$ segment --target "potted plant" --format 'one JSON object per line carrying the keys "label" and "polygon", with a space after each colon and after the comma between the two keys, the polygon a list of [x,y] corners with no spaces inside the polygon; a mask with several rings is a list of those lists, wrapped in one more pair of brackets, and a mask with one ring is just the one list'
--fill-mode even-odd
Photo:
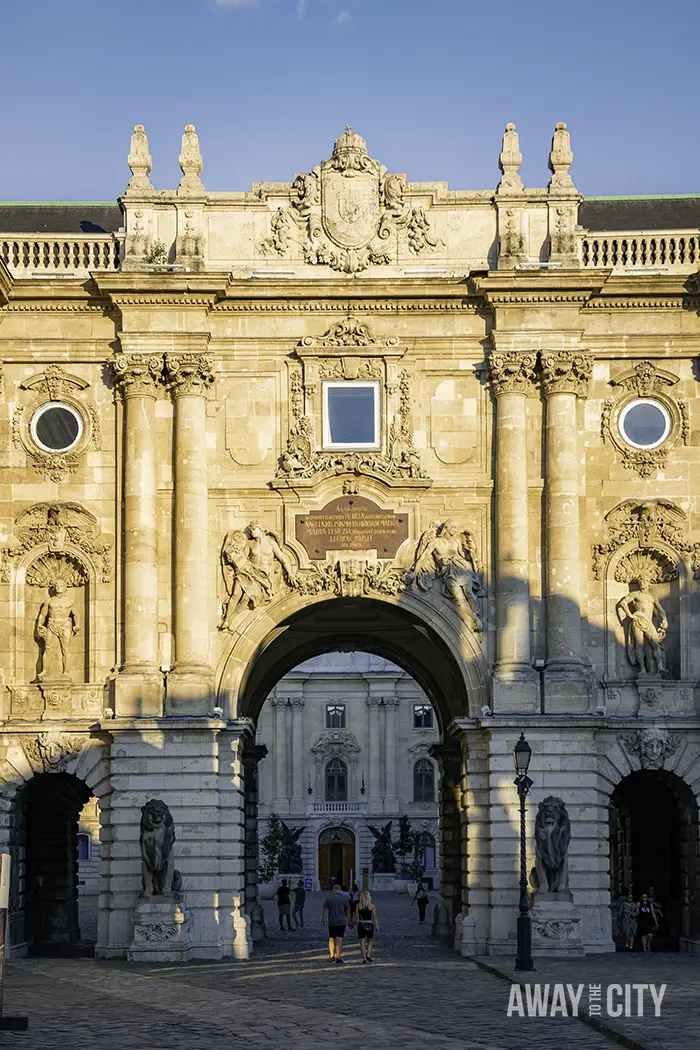
{"label": "potted plant", "polygon": [[262,859],[259,869],[259,882],[258,895],[260,899],[272,899],[276,891],[276,879],[279,869],[279,859],[282,848],[283,836],[282,822],[274,812],[269,818],[267,832],[260,843],[260,851]]}
{"label": "potted plant", "polygon": [[426,869],[425,864],[425,848],[420,842],[420,837],[417,832],[412,832],[413,840],[413,854],[410,867],[411,881],[408,882],[407,889],[410,896],[415,897],[417,892],[418,885],[422,880],[425,874]]}
{"label": "potted plant", "polygon": [[398,838],[394,846],[394,852],[399,858],[399,868],[393,886],[395,892],[402,893],[407,892],[408,881],[407,877],[409,873],[406,859],[413,851],[413,843],[414,833],[411,827],[408,815],[404,814],[399,819],[399,831]]}

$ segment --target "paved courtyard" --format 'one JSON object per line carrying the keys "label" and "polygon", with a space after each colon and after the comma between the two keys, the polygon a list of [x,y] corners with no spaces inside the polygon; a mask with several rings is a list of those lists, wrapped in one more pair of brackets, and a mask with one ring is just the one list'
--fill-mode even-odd
{"label": "paved courtyard", "polygon": [[[27,1034],[4,1033],[1,1045],[31,1050],[202,1050],[231,1047],[332,1048],[347,1050],[368,1046],[381,1050],[520,1050],[525,1045],[541,1050],[602,1050],[620,1043],[578,1020],[560,1017],[507,1017],[510,982],[432,940],[428,924],[421,927],[407,897],[388,894],[375,897],[381,928],[372,965],[361,965],[356,936],[348,935],[345,966],[331,966],[319,921],[322,895],[310,894],[304,931],[279,932],[274,904],[267,904],[268,939],[249,962],[194,963],[184,966],[133,966],[120,962],[31,959],[12,963],[7,972],[5,1013],[28,1013],[31,1027]],[[697,1050],[700,1025],[700,958],[665,955],[622,955],[539,964],[534,980],[553,983],[668,982],[660,1020],[649,1017],[612,1021],[629,1039],[626,1046],[657,1050]],[[513,977],[509,961],[490,958],[483,963]],[[580,1005],[588,1006],[587,990]]]}

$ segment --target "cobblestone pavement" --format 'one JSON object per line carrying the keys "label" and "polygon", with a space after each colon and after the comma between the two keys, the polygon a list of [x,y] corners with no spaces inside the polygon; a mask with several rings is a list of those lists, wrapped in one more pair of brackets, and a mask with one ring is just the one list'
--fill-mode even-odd
{"label": "cobblestone pavement", "polygon": [[[266,904],[269,936],[251,960],[152,966],[90,960],[21,960],[7,967],[5,1013],[30,1015],[30,1030],[27,1034],[4,1033],[1,1045],[32,1050],[222,1050],[244,1047],[337,1050],[429,1050],[520,1050],[525,1044],[537,1050],[602,1050],[616,1045],[608,1036],[570,1018],[507,1018],[509,984],[431,939],[428,923],[421,927],[407,897],[388,894],[375,896],[381,927],[372,965],[361,965],[356,935],[347,936],[344,967],[328,964],[326,941],[319,924],[322,895],[311,894],[307,905],[305,930],[280,933],[273,904]],[[567,980],[567,962],[555,979]]]}

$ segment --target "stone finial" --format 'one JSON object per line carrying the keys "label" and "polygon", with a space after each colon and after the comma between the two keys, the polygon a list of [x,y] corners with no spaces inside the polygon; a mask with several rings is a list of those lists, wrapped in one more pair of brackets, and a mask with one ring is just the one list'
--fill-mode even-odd
{"label": "stone finial", "polygon": [[204,188],[200,176],[203,167],[198,138],[194,124],[187,124],[182,137],[181,152],[178,159],[183,175],[178,189],[178,193],[202,193]]}
{"label": "stone finial", "polygon": [[497,188],[497,193],[501,194],[514,193],[523,193],[523,183],[518,171],[522,160],[522,155],[519,149],[519,137],[513,123],[507,123],[504,133],[501,152],[499,158],[499,167],[502,174],[501,180]]}
{"label": "stone finial", "polygon": [[132,174],[126,191],[153,191],[149,176],[152,169],[152,159],[149,153],[149,145],[143,124],[136,124],[131,139],[130,150],[127,161]]}
{"label": "stone finial", "polygon": [[570,135],[564,122],[557,122],[552,141],[552,146],[549,158],[549,167],[553,174],[549,186],[550,191],[561,192],[575,192],[573,181],[569,173],[569,169],[573,161],[573,153],[571,149]]}

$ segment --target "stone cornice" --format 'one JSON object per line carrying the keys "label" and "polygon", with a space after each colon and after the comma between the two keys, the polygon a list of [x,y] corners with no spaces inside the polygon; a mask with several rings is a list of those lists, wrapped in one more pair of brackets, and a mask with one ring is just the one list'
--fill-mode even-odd
{"label": "stone cornice", "polygon": [[515,306],[532,303],[551,303],[557,305],[582,306],[595,294],[599,294],[604,285],[607,274],[599,271],[573,270],[560,269],[547,271],[525,269],[516,271],[491,271],[487,274],[472,279],[473,288],[486,304],[493,306]]}

